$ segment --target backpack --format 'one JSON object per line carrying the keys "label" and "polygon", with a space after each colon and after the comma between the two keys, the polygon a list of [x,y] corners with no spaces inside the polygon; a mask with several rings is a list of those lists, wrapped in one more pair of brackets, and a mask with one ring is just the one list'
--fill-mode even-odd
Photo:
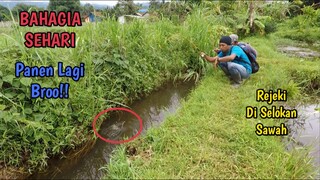
{"label": "backpack", "polygon": [[254,73],[258,72],[259,68],[259,65],[257,61],[256,62],[257,57],[257,53],[256,50],[247,43],[238,43],[238,45],[245,53],[248,57],[251,63],[252,73]]}

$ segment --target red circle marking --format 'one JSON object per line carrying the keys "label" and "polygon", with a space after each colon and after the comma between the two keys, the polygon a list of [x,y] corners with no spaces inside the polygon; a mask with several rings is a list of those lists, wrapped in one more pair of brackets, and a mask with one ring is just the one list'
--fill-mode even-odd
{"label": "red circle marking", "polygon": [[[125,108],[109,108],[107,109],[102,111],[97,115],[95,117],[93,123],[92,121],[92,125],[95,135],[97,136],[104,141],[113,144],[120,144],[132,141],[133,140],[140,135],[141,131],[142,133],[143,125],[142,120],[140,116],[133,111],[129,109]],[[96,130],[96,122],[99,117],[103,114],[108,112],[111,111],[125,111],[130,113],[134,115],[139,121],[139,130],[137,134],[136,134],[132,137],[126,140],[119,140],[121,141],[107,139],[101,136]]]}

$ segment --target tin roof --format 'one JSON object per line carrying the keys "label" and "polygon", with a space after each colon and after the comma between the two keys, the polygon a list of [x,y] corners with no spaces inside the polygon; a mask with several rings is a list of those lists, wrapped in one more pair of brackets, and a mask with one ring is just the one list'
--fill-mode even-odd
{"label": "tin roof", "polygon": [[148,12],[148,9],[139,9],[138,12],[140,13],[144,13]]}

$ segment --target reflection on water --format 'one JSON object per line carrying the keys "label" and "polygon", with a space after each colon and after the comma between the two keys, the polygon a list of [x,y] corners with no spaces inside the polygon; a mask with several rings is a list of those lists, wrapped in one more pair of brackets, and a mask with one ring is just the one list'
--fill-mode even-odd
{"label": "reflection on water", "polygon": [[[298,119],[292,120],[294,121],[289,121],[289,126],[291,130],[291,134],[293,138],[297,143],[295,145],[291,144],[291,146],[306,146],[311,147],[311,150],[310,155],[314,160],[314,164],[317,169],[320,169],[320,114],[319,107],[320,109],[320,104],[315,105],[303,106],[297,108],[299,116]],[[318,174],[316,178],[320,179],[320,171],[318,171]]]}
{"label": "reflection on water", "polygon": [[[185,82],[174,85],[170,83],[165,86],[161,89],[153,93],[149,96],[132,104],[130,108],[138,114],[143,119],[143,130],[141,134],[143,135],[149,127],[158,125],[167,115],[175,112],[180,105],[181,100],[187,95],[194,86],[194,82]],[[51,169],[59,169],[59,172],[55,175],[43,175],[39,174],[31,178],[76,179],[97,179],[102,178],[105,172],[100,170],[99,169],[109,161],[109,156],[116,145],[109,144],[99,139],[90,152],[80,159],[75,159],[71,160],[67,167],[61,165],[61,161],[57,161],[57,164],[52,165]],[[130,113],[121,112],[119,113],[113,113],[109,119],[104,121],[100,129],[100,134],[107,139],[118,140],[124,137],[131,137],[136,134],[139,127],[139,122],[135,116]]]}

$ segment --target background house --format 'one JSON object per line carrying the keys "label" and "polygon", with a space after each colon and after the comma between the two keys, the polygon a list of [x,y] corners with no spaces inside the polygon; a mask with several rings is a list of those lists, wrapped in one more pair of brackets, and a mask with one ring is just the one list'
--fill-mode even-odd
{"label": "background house", "polygon": [[96,22],[101,20],[101,19],[100,16],[101,18],[101,13],[99,12],[93,12],[95,13],[90,12],[89,14],[84,16],[84,21],[87,22]]}
{"label": "background house", "polygon": [[94,22],[95,21],[95,17],[93,13],[90,12],[89,14],[84,17],[84,21],[87,22]]}
{"label": "background house", "polygon": [[133,15],[125,15],[118,17],[118,22],[121,24],[123,24],[131,20],[136,19],[145,19],[149,17],[149,14],[147,9],[139,9],[141,10],[137,10],[139,11]]}
{"label": "background house", "polygon": [[144,16],[148,14],[149,14],[148,11],[148,9],[139,9],[137,13],[135,13],[141,15],[139,16]]}

